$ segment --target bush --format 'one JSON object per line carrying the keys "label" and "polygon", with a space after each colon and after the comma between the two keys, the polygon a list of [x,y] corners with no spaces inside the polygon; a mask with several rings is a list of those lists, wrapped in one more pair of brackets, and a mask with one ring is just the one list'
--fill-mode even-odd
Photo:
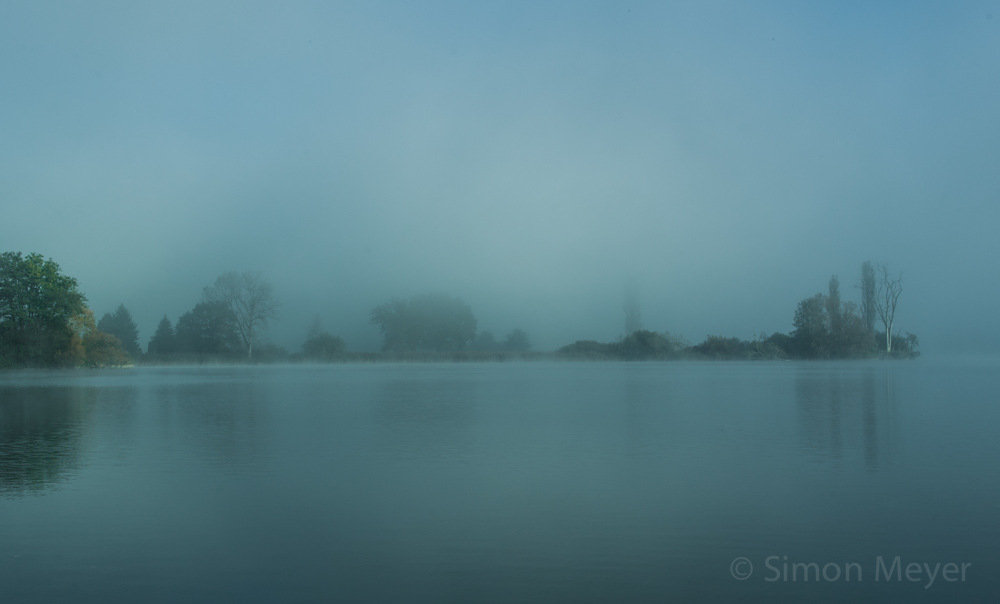
{"label": "bush", "polygon": [[683,346],[683,342],[678,338],[673,337],[667,332],[662,333],[646,330],[637,330],[620,341],[618,353],[620,357],[627,360],[665,359],[675,357],[677,353]]}
{"label": "bush", "polygon": [[93,368],[120,367],[132,364],[132,358],[125,349],[118,337],[98,330],[93,330],[83,338],[83,345],[85,352],[85,365]]}
{"label": "bush", "polygon": [[340,358],[344,355],[345,349],[345,343],[340,337],[324,332],[312,335],[303,345],[302,358],[306,360],[315,361],[332,361]]}
{"label": "bush", "polygon": [[750,357],[750,343],[734,337],[727,338],[720,336],[708,336],[705,341],[690,348],[695,353],[714,360],[729,359],[742,359]]}
{"label": "bush", "polygon": [[606,360],[618,357],[618,345],[613,343],[602,343],[591,340],[580,340],[556,350],[557,354],[574,358],[596,360]]}

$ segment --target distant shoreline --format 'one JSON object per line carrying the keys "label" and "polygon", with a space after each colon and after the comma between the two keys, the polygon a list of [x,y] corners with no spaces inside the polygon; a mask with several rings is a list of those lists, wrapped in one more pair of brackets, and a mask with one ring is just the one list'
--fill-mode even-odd
{"label": "distant shoreline", "polygon": [[512,363],[562,363],[573,364],[604,363],[678,364],[691,363],[716,363],[720,364],[741,363],[767,364],[780,363],[799,363],[822,364],[847,362],[874,363],[882,361],[901,362],[911,359],[896,357],[879,357],[836,359],[768,359],[714,358],[689,356],[666,359],[635,359],[584,357],[576,357],[552,353],[535,353],[511,355],[398,355],[384,356],[377,353],[361,353],[348,355],[341,359],[325,361],[307,360],[252,361],[214,358],[178,360],[174,362],[142,362],[126,365],[107,367],[12,367],[0,368],[0,376],[23,371],[40,372],[52,372],[106,370],[125,371],[139,368],[228,367],[318,367],[328,366],[409,364],[414,365],[449,364],[462,365],[482,365]]}

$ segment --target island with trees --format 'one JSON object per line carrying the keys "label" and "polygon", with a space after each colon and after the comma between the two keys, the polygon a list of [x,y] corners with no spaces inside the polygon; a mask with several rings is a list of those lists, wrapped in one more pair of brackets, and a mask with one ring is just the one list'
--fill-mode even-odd
{"label": "island with trees", "polygon": [[133,365],[228,363],[430,361],[492,361],[554,359],[577,360],[745,360],[914,358],[919,355],[917,336],[896,331],[896,312],[903,281],[884,264],[863,263],[859,282],[860,304],[842,300],[838,276],[831,277],[826,291],[800,301],[793,314],[791,333],[756,334],[749,340],[714,335],[695,345],[671,333],[642,329],[640,308],[634,292],[627,292],[624,308],[625,335],[612,343],[581,339],[552,352],[534,352],[527,332],[515,327],[499,340],[491,331],[480,330],[471,307],[459,298],[442,293],[427,293],[405,298],[394,298],[372,309],[367,320],[382,333],[382,350],[376,353],[348,352],[343,339],[325,330],[318,318],[310,325],[300,351],[291,352],[262,338],[270,323],[278,317],[279,302],[269,281],[258,272],[226,272],[203,289],[200,302],[172,322],[164,315],[143,352],[139,342],[139,330],[124,304],[96,321],[76,280],[62,273],[58,264],[40,254],[0,253],[0,368],[119,367]]}

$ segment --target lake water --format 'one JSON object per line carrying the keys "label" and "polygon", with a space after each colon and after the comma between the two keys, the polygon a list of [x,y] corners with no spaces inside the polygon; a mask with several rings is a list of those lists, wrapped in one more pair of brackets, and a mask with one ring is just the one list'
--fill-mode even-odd
{"label": "lake water", "polygon": [[358,365],[271,367],[139,368],[128,370],[0,373],[0,602],[725,602],[947,602],[996,601],[1000,586],[1000,362],[917,362],[888,363],[564,363]]}

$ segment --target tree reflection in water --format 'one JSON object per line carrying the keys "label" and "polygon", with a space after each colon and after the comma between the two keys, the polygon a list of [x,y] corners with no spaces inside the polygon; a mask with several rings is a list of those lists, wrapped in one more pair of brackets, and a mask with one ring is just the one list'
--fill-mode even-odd
{"label": "tree reflection in water", "polygon": [[93,414],[95,391],[89,388],[59,387],[0,387],[0,496],[20,496],[41,491],[59,482],[72,477],[80,464],[84,430],[87,418]]}
{"label": "tree reflection in water", "polygon": [[893,373],[885,367],[822,367],[810,366],[796,376],[796,395],[802,447],[824,458],[841,460],[853,450],[860,451],[866,467],[875,471],[889,452],[885,446],[891,434],[895,397]]}

